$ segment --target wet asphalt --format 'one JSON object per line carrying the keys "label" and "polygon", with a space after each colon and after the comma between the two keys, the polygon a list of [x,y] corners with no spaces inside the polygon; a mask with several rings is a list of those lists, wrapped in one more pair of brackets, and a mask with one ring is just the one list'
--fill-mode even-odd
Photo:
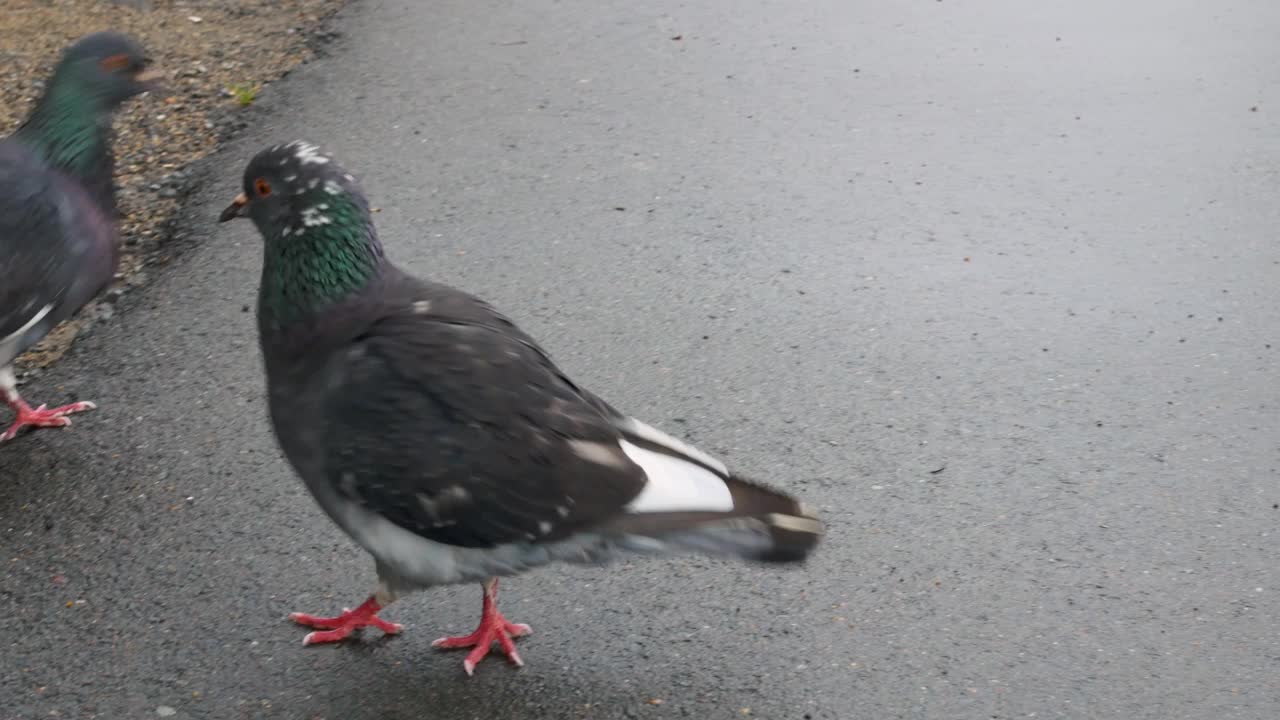
{"label": "wet asphalt", "polygon": [[[60,364],[23,388],[32,400],[94,399],[102,406],[65,431],[39,431],[0,449],[0,718],[388,719],[552,718],[1140,718],[1271,719],[1280,705],[1280,476],[1280,247],[1280,123],[1280,5],[1262,0],[1037,3],[744,0],[729,2],[358,0],[339,15],[326,55],[270,87],[249,112],[250,129],[205,165],[171,261]],[[403,636],[306,649],[288,611],[328,612],[361,601],[373,582],[372,562],[325,519],[277,452],[267,424],[252,312],[261,245],[249,224],[214,225],[248,157],[265,144],[302,136],[322,144],[364,181],[390,254],[406,268],[486,296],[541,340],[573,376],[622,408],[807,498],[831,526],[825,545],[805,568],[778,570],[703,559],[639,560],[603,569],[547,568],[504,584],[503,609],[536,633],[520,642],[525,670],[491,658],[467,679],[458,654],[433,651],[432,638],[471,630],[479,611],[479,587],[442,588],[393,605],[385,616],[408,626]]]}

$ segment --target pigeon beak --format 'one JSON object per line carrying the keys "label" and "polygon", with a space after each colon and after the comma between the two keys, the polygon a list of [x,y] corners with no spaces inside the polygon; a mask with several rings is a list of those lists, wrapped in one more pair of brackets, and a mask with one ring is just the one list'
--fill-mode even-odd
{"label": "pigeon beak", "polygon": [[144,91],[166,96],[171,94],[168,89],[162,86],[159,81],[164,75],[157,69],[149,68],[138,73],[134,77],[134,83]]}
{"label": "pigeon beak", "polygon": [[248,204],[248,199],[245,193],[240,193],[233,201],[231,205],[224,210],[219,217],[219,222],[225,222],[240,217],[245,217]]}

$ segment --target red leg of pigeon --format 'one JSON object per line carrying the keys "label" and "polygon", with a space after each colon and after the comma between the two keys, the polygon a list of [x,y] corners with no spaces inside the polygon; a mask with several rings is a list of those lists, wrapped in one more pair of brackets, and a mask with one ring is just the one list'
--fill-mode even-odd
{"label": "red leg of pigeon", "polygon": [[397,634],[403,629],[402,625],[388,622],[375,615],[382,607],[377,601],[374,596],[370,596],[365,602],[355,609],[345,609],[341,615],[334,617],[322,617],[301,613],[292,613],[289,618],[304,626],[316,628],[316,632],[309,633],[304,639],[304,645],[341,641],[349,636],[354,630],[368,626],[373,626],[388,634]]}
{"label": "red leg of pigeon", "polygon": [[16,413],[15,421],[0,437],[0,442],[11,440],[25,427],[59,427],[71,425],[71,419],[65,416],[73,413],[95,409],[97,405],[88,401],[78,402],[51,409],[44,405],[33,409],[14,390],[3,388],[3,399]]}
{"label": "red leg of pigeon", "polygon": [[432,643],[434,647],[445,649],[462,648],[474,648],[467,656],[463,664],[464,668],[468,675],[472,675],[477,664],[489,653],[493,642],[498,642],[509,661],[518,667],[524,665],[515,647],[513,638],[531,634],[531,629],[529,625],[510,623],[497,609],[497,577],[484,584],[482,615],[478,628],[472,633],[465,636],[440,638]]}

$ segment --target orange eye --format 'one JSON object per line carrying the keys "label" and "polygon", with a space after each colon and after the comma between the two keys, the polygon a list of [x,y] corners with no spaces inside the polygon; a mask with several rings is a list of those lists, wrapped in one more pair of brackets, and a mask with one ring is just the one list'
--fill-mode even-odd
{"label": "orange eye", "polygon": [[109,72],[116,72],[127,68],[130,64],[129,56],[125,54],[119,54],[105,58],[100,62],[103,69]]}
{"label": "orange eye", "polygon": [[260,197],[265,197],[271,194],[272,190],[271,186],[265,179],[260,177],[255,180],[255,190]]}

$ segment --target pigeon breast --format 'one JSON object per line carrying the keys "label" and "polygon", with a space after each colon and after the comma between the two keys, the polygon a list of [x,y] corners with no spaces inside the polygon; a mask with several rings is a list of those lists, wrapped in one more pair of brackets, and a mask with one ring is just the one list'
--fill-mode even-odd
{"label": "pigeon breast", "polygon": [[117,260],[116,233],[112,220],[79,184],[70,178],[45,166],[17,140],[0,140],[0,366],[6,365],[45,335],[53,327],[76,312],[111,281]]}

